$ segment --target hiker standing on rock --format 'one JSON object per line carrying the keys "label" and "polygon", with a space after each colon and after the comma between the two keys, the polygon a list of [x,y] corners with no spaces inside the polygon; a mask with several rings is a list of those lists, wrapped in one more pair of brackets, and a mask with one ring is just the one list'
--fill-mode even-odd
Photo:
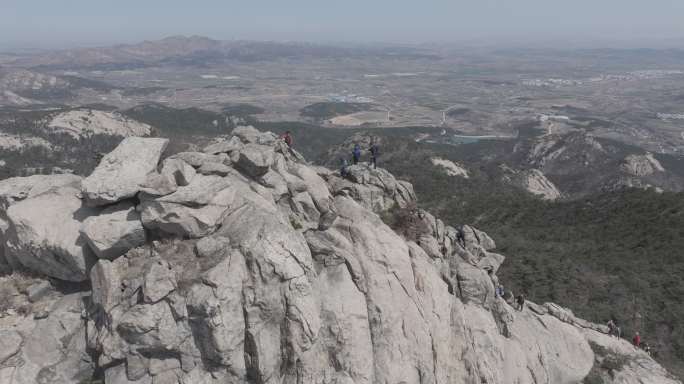
{"label": "hiker standing on rock", "polygon": [[519,294],[516,300],[517,304],[517,310],[519,311],[523,311],[524,308],[525,298],[523,294]]}
{"label": "hiker standing on rock", "polygon": [[463,229],[463,227],[462,226],[457,229],[456,239],[459,244],[465,249],[466,248],[465,235]]}
{"label": "hiker standing on rock", "polygon": [[608,331],[609,329],[608,334],[611,336],[615,335],[615,331],[616,325],[612,318],[607,322]]}
{"label": "hiker standing on rock", "polygon": [[372,164],[374,169],[377,168],[377,159],[379,155],[379,146],[373,141],[371,141],[371,145],[369,149],[371,155],[370,159],[370,163]]}
{"label": "hiker standing on rock", "polygon": [[349,165],[347,159],[343,158],[341,160],[341,164],[340,173],[343,178],[348,176],[349,175],[348,166]]}
{"label": "hiker standing on rock", "polygon": [[359,161],[361,156],[361,148],[359,144],[357,142],[354,147],[352,151],[352,155],[353,163],[354,165],[358,164]]}
{"label": "hiker standing on rock", "polygon": [[641,338],[639,332],[636,332],[634,336],[632,341],[633,341],[634,346],[638,348],[641,346]]}
{"label": "hiker standing on rock", "polygon": [[281,137],[282,140],[291,148],[293,144],[293,139],[290,131],[286,131]]}

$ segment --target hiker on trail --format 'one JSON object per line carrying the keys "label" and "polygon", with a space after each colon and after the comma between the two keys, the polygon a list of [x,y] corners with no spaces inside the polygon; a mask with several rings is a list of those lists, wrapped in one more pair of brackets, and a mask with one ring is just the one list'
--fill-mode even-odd
{"label": "hiker on trail", "polygon": [[379,155],[379,146],[373,141],[371,141],[371,145],[369,149],[371,155],[370,160],[371,164],[372,164],[374,169],[377,168],[377,159]]}
{"label": "hiker on trail", "polygon": [[357,142],[354,147],[352,151],[353,164],[355,165],[358,164],[359,161],[361,156],[361,148],[359,144]]}
{"label": "hiker on trail", "polygon": [[634,346],[637,347],[637,348],[641,346],[641,338],[639,332],[636,332],[634,336],[632,341],[633,341]]}
{"label": "hiker on trail", "polygon": [[524,308],[525,298],[523,294],[519,294],[516,300],[517,306],[517,310],[519,311],[523,311]]}
{"label": "hiker on trail", "polygon": [[348,166],[349,164],[347,159],[343,158],[341,160],[341,166],[340,173],[343,178],[348,176],[349,175]]}
{"label": "hiker on trail", "polygon": [[293,140],[290,131],[286,131],[281,137],[282,140],[291,148],[293,144]]}
{"label": "hiker on trail", "polygon": [[609,330],[608,333],[611,337],[612,336],[615,334],[616,323],[612,320],[614,319],[610,319],[607,324]]}
{"label": "hiker on trail", "polygon": [[504,298],[505,294],[504,286],[503,285],[499,285],[497,289],[497,296],[503,298]]}
{"label": "hiker on trail", "polygon": [[643,343],[643,350],[650,356],[651,356],[651,352],[652,353],[650,345],[647,343]]}
{"label": "hiker on trail", "polygon": [[465,241],[465,237],[464,232],[462,227],[459,227],[456,234],[456,239],[459,244],[464,248],[466,247]]}

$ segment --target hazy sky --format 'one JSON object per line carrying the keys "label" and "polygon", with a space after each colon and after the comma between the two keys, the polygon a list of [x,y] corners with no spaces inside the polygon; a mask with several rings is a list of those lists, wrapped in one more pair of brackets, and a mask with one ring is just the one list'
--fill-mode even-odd
{"label": "hazy sky", "polygon": [[504,43],[511,41],[545,42],[550,41],[570,41],[600,44],[604,42],[619,41],[640,45],[666,41],[684,48],[684,0],[390,0],[203,0],[0,0],[0,47],[36,47],[105,44],[116,42],[131,42],[179,34],[207,36],[220,39],[292,40],[320,41],[417,42],[429,41],[456,42],[473,40]]}

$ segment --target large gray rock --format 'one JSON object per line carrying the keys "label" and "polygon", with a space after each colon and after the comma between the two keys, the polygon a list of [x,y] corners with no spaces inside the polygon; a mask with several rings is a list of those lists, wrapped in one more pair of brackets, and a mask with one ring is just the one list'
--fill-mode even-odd
{"label": "large gray rock", "polygon": [[31,197],[65,186],[75,186],[80,188],[81,177],[69,174],[55,174],[53,175],[36,175],[25,177],[18,177],[6,179],[0,181],[0,272],[8,273],[17,268],[21,268],[21,264],[14,258],[12,254],[5,254],[5,244],[6,240],[5,233],[9,228],[9,224],[6,211],[11,205]]}
{"label": "large gray rock", "polygon": [[262,132],[251,126],[239,126],[234,129],[231,134],[236,137],[240,139],[242,142],[263,145],[274,145],[277,139],[278,139],[276,135],[270,132]]}
{"label": "large gray rock", "polygon": [[99,210],[83,206],[78,194],[80,190],[75,186],[64,186],[24,200],[11,206],[7,211],[9,227],[6,234],[7,242],[6,252],[23,266],[38,273],[68,281],[83,281],[87,279],[89,267],[95,262],[95,257],[85,238],[80,232],[81,224],[87,217],[97,215]]}
{"label": "large gray rock", "polygon": [[157,260],[151,264],[144,276],[144,281],[142,289],[144,301],[147,303],[155,303],[166,297],[168,295],[176,288],[175,278],[169,268],[168,263],[162,260]]}
{"label": "large gray rock", "polygon": [[165,160],[162,165],[161,174],[166,176],[175,181],[177,186],[185,186],[189,184],[192,180],[196,173],[195,169],[191,165],[179,158],[171,158]]}
{"label": "large gray rock", "polygon": [[174,193],[158,198],[143,196],[140,206],[142,224],[147,228],[184,237],[200,237],[208,235],[216,229],[236,198],[237,187],[231,180],[217,176],[196,175],[188,186],[180,187]]}
{"label": "large gray rock", "polygon": [[148,196],[164,196],[172,193],[177,190],[178,186],[175,176],[169,173],[162,173],[151,172],[147,176],[145,181],[140,184],[140,194]]}
{"label": "large gray rock", "polygon": [[270,167],[274,162],[275,153],[272,147],[256,144],[246,144],[240,151],[238,160],[236,166],[250,177],[257,177],[265,175],[268,171]]}
{"label": "large gray rock", "polygon": [[119,304],[122,295],[121,290],[121,286],[122,282],[119,270],[119,263],[114,263],[108,260],[99,260],[90,271],[90,279],[92,287],[92,302],[106,312],[110,310]]}
{"label": "large gray rock", "polygon": [[140,219],[140,215],[131,203],[122,203],[105,209],[97,216],[93,216],[84,220],[81,231],[88,241],[88,243],[92,249],[99,258],[109,259],[113,259],[125,253],[130,249],[143,245],[146,239],[145,231]]}
{"label": "large gray rock", "polygon": [[[205,153],[214,155],[222,153],[230,153],[235,151],[239,151],[244,145],[244,144],[240,138],[236,136],[231,136],[230,138],[222,137],[217,138],[212,141],[208,146],[204,148],[203,152]],[[256,142],[259,134],[257,130],[257,134],[251,135]]]}
{"label": "large gray rock", "polygon": [[39,320],[29,318],[13,319],[3,319],[7,321],[15,321],[14,330],[7,329],[0,332],[0,343],[3,347],[0,353],[0,382],[4,384],[33,384],[37,383],[54,384],[79,384],[92,377],[95,367],[86,350],[86,340],[85,323],[81,317],[81,303],[83,299],[82,294],[72,294],[52,301],[48,307],[49,317]]}
{"label": "large gray rock", "polygon": [[400,207],[406,207],[414,203],[416,199],[412,185],[404,181],[398,181],[386,170],[379,168],[375,169],[371,168],[366,165],[361,164],[348,167],[349,175],[347,179],[343,179],[333,175],[329,175],[329,182],[334,193],[338,194],[343,193],[351,197],[368,209],[378,212],[387,210],[395,206]]}
{"label": "large gray rock", "polygon": [[52,287],[49,281],[42,281],[38,282],[31,285],[27,288],[26,293],[29,301],[33,303],[39,301],[48,295],[49,295],[52,290]]}
{"label": "large gray rock", "polygon": [[195,168],[201,167],[204,163],[208,162],[217,163],[223,163],[229,160],[227,155],[215,155],[199,152],[181,152],[171,156],[165,161],[170,160],[178,159],[183,161]]}
{"label": "large gray rock", "polygon": [[226,176],[232,172],[234,172],[233,168],[221,163],[206,162],[196,171],[204,175],[211,175]]}
{"label": "large gray rock", "polygon": [[84,180],[82,186],[83,196],[88,205],[94,206],[111,204],[135,196],[140,190],[140,185],[146,181],[148,174],[156,169],[160,158],[168,143],[168,139],[129,137],[123,140],[113,151],[104,156],[101,162],[91,175]]}
{"label": "large gray rock", "polygon": [[4,211],[10,206],[17,202],[33,196],[39,195],[52,189],[70,185],[79,185],[81,181],[81,177],[73,174],[55,174],[51,175],[36,175],[25,177],[18,177],[6,179],[0,181],[0,210]]}

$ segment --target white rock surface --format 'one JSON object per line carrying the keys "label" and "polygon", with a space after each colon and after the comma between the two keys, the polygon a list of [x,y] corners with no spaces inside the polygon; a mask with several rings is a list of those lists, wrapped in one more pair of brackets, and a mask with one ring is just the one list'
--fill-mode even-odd
{"label": "white rock surface", "polygon": [[151,126],[131,119],[124,116],[117,112],[110,112],[88,109],[78,109],[60,113],[51,118],[47,125],[47,129],[51,132],[58,133],[65,133],[75,138],[86,137],[93,134],[99,134],[124,137],[135,136],[149,136],[152,131]]}
{"label": "white rock surface", "polygon": [[387,171],[381,168],[375,169],[363,164],[348,167],[349,175],[349,179],[343,179],[333,174],[327,175],[331,190],[336,194],[345,194],[353,198],[358,201],[368,209],[379,211],[387,210],[394,206],[405,207],[415,200],[415,194],[413,190],[413,186],[409,183],[397,180]]}
{"label": "white rock surface", "polygon": [[643,155],[628,155],[621,166],[621,170],[633,176],[639,177],[648,176],[658,172],[665,172],[665,169],[659,161],[654,157],[652,153],[647,153]]}
{"label": "white rock surface", "polygon": [[0,270],[8,273],[13,269],[21,266],[18,260],[14,259],[12,253],[5,255],[6,232],[9,228],[9,224],[6,212],[9,207],[14,204],[29,197],[38,195],[47,191],[67,185],[71,185],[76,186],[80,185],[81,177],[68,174],[60,175],[37,175],[26,177],[18,177],[6,179],[0,181]]}
{"label": "white rock surface", "polygon": [[539,170],[535,169],[532,169],[521,172],[520,177],[520,182],[523,188],[532,194],[537,195],[546,200],[554,200],[559,199],[562,195],[556,186]]}
{"label": "white rock surface", "polygon": [[468,171],[464,167],[453,162],[445,159],[437,158],[432,158],[431,161],[433,165],[443,168],[449,176],[459,176],[465,178],[469,178]]}
{"label": "white rock surface", "polygon": [[17,135],[4,133],[0,133],[0,150],[20,151],[32,147],[41,147],[47,150],[53,149],[53,145],[45,139],[39,137],[24,135]]}
{"label": "white rock surface", "polygon": [[141,185],[146,181],[148,174],[156,169],[160,157],[168,143],[167,139],[130,137],[125,139],[111,152],[104,156],[97,168],[82,182],[83,196],[87,204],[93,206],[111,204],[134,196],[141,189]]}
{"label": "white rock surface", "polygon": [[88,270],[94,262],[94,255],[80,232],[82,221],[88,217],[99,214],[97,209],[84,207],[78,195],[81,189],[76,185],[60,187],[26,199],[9,207],[7,215],[9,225],[6,234],[6,253],[30,270],[59,279],[73,281],[83,281],[87,279]]}

